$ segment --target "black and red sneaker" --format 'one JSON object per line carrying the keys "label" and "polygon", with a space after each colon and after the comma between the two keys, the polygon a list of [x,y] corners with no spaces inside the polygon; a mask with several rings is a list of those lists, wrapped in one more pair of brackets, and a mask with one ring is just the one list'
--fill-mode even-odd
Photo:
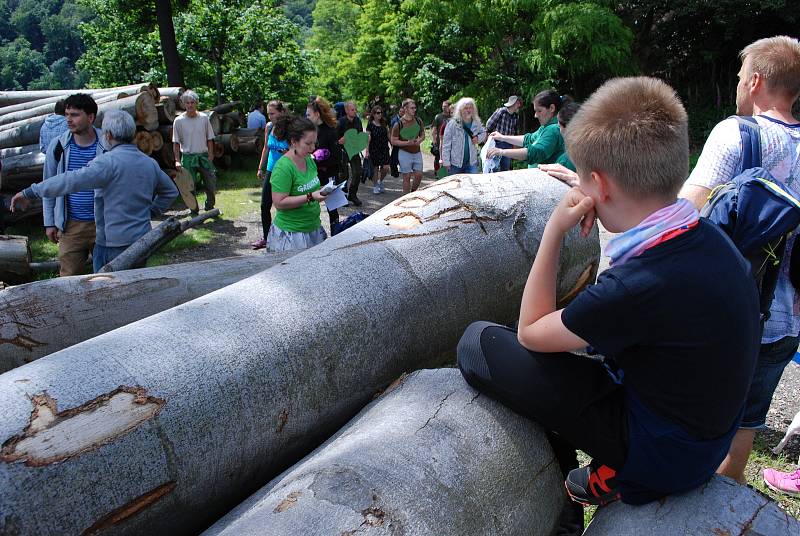
{"label": "black and red sneaker", "polygon": [[590,465],[570,471],[565,482],[566,490],[572,500],[586,506],[603,506],[620,499],[620,495],[615,482],[616,470],[604,465],[594,466]]}

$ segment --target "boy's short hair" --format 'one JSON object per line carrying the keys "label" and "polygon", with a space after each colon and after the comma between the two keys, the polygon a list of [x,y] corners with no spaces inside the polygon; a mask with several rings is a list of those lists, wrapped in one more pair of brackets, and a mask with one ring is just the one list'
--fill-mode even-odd
{"label": "boy's short hair", "polygon": [[796,39],[786,36],[777,36],[758,40],[745,47],[739,54],[743,64],[748,58],[750,62],[747,74],[748,79],[754,73],[758,73],[764,77],[766,85],[769,89],[797,99],[800,94],[800,42]]}
{"label": "boy's short hair", "polygon": [[675,91],[663,81],[648,76],[610,79],[583,103],[567,127],[565,141],[568,154],[578,170],[579,175],[586,176],[592,171],[600,171],[608,175],[625,192],[635,197],[671,197],[676,195],[688,175],[689,149],[687,114]]}
{"label": "boy's short hair", "polygon": [[97,115],[98,107],[94,100],[90,95],[83,93],[77,93],[68,96],[64,101],[65,110],[71,108],[83,111],[88,115]]}
{"label": "boy's short hair", "polygon": [[60,99],[55,103],[54,108],[54,113],[57,115],[65,116],[65,101],[64,99]]}

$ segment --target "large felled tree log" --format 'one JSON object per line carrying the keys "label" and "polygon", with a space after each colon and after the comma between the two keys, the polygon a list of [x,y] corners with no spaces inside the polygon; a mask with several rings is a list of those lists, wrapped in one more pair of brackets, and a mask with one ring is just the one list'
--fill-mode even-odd
{"label": "large felled tree log", "polygon": [[238,152],[239,144],[239,137],[235,134],[223,134],[214,139],[215,141],[219,141],[223,146],[225,150],[226,154]]}
{"label": "large felled tree log", "polygon": [[162,134],[158,131],[153,131],[148,133],[151,139],[151,152],[153,153],[160,152],[163,146],[164,142]]}
{"label": "large felled tree log", "polygon": [[36,199],[32,200],[27,210],[23,211],[10,212],[10,202],[14,194],[4,193],[0,195],[0,201],[5,209],[5,213],[3,215],[3,223],[6,225],[12,225],[23,220],[38,220],[37,223],[41,225],[42,203],[41,199]]}
{"label": "large felled tree log", "polygon": [[0,235],[0,281],[7,284],[14,284],[29,281],[31,272],[30,270],[31,254],[28,238],[24,236],[6,235]]}
{"label": "large felled tree log", "polygon": [[[143,126],[146,130],[155,130],[158,126],[158,116],[153,98],[147,91],[132,96],[120,99],[113,99],[98,106],[98,112],[94,125],[100,127],[104,113],[110,110],[117,109],[126,111],[134,117],[137,125]],[[4,130],[0,126],[0,149],[10,147],[33,144],[38,142],[40,129],[45,119],[44,115],[23,121],[24,124]]]}
{"label": "large felled tree log", "polygon": [[645,528],[648,536],[672,536],[678,534],[688,536],[725,535],[800,535],[800,521],[785,512],[771,499],[730,479],[715,475],[708,484],[686,493],[671,496],[643,506],[631,506],[620,503],[615,503],[597,511],[591,523],[585,532],[585,536],[640,536]]}
{"label": "large felled tree log", "polygon": [[176,115],[176,110],[175,101],[170,97],[162,97],[161,101],[156,106],[156,108],[160,125],[172,125]]}
{"label": "large felled tree log", "polygon": [[[332,434],[363,407],[374,394],[406,370],[417,368],[453,350],[466,325],[480,317],[508,324],[517,316],[522,292],[547,218],[568,187],[536,169],[488,175],[456,175],[395,201],[352,228],[261,273],[187,303],[110,332],[0,375],[0,512],[0,532],[55,534],[88,532],[123,534],[159,533],[191,534],[209,525]],[[597,232],[583,239],[575,228],[564,238],[557,293],[561,299],[571,295],[594,277],[599,256]]]}
{"label": "large felled tree log", "polygon": [[508,536],[552,535],[565,495],[559,469],[544,432],[530,421],[468,387],[457,369],[419,370],[371,404],[316,451],[265,486],[206,531],[203,536],[317,535],[400,534],[407,536],[453,536],[494,534]]}
{"label": "large felled tree log", "polygon": [[35,152],[27,153],[4,157],[2,175],[0,186],[3,190],[10,192],[16,192],[25,188],[34,182],[38,182],[42,180],[45,155],[40,152],[37,144]]}
{"label": "large felled tree log", "polygon": [[28,153],[39,152],[39,144],[37,143],[23,146],[0,149],[0,158],[6,159],[12,156],[20,155]]}
{"label": "large felled tree log", "polygon": [[133,85],[112,88],[94,89],[78,89],[56,90],[28,91],[0,91],[0,114],[18,110],[23,108],[10,108],[19,104],[50,98],[57,100],[76,93],[86,93],[91,95],[130,92],[138,92],[148,86],[141,84],[135,84]]}
{"label": "large felled tree log", "polygon": [[134,118],[137,125],[142,127],[147,130],[155,130],[159,127],[158,114],[155,104],[156,101],[150,92],[141,92],[141,93],[128,97],[109,102],[98,107],[98,113],[94,124],[98,127],[102,125],[102,120],[106,112],[112,110],[122,110],[131,114]]}
{"label": "large felled tree log", "polygon": [[[4,372],[91,338],[186,302],[255,274],[291,257],[292,253],[269,253],[123,271],[110,274],[63,277],[33,282],[0,290],[0,373]],[[0,239],[0,253],[3,247]]]}
{"label": "large felled tree log", "polygon": [[221,210],[213,209],[188,220],[180,220],[174,217],[170,217],[132,244],[124,251],[110,262],[101,268],[100,272],[114,272],[130,269],[142,263],[161,247],[187,230],[196,226],[208,219],[219,216]]}
{"label": "large felled tree log", "polygon": [[263,137],[239,137],[238,144],[238,152],[241,154],[261,154],[263,147]]}
{"label": "large felled tree log", "polygon": [[[45,118],[53,113],[55,108],[55,103],[53,103],[16,112],[0,116],[0,131],[6,130],[27,124],[28,120],[34,118]],[[116,94],[97,94],[93,96],[96,103],[99,105],[103,103],[112,101],[117,99]]]}
{"label": "large felled tree log", "polygon": [[148,155],[153,152],[153,141],[149,131],[141,130],[136,132],[133,142],[141,152]]}

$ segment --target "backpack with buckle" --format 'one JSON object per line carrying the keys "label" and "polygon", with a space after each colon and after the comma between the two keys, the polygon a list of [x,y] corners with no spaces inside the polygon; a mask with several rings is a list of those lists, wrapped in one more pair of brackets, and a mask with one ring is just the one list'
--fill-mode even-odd
{"label": "backpack with buckle", "polygon": [[[800,200],[796,194],[761,167],[760,128],[753,117],[732,116],[737,119],[742,141],[743,171],[730,181],[715,188],[711,193],[706,204],[700,211],[700,215],[717,224],[732,240],[744,257],[748,260],[759,291],[759,304],[762,322],[767,321],[788,238],[800,224]],[[790,256],[790,278],[795,288],[800,288],[800,252],[796,241]]]}

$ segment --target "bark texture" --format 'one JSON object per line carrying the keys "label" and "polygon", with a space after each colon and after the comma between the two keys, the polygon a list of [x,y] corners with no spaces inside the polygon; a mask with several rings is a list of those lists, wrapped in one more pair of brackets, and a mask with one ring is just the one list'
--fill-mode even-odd
{"label": "bark texture", "polygon": [[[269,253],[123,271],[110,274],[63,277],[33,282],[0,290],[0,373],[4,372],[91,338],[181,304],[251,276],[289,258],[292,253]],[[3,250],[0,240],[0,257]]]}
{"label": "bark texture", "polygon": [[[190,534],[202,530],[329,437],[402,372],[416,369],[452,351],[468,323],[481,318],[509,324],[517,317],[521,294],[548,216],[568,187],[536,169],[488,175],[455,175],[395,201],[352,228],[263,272],[197,299],[84,342],[0,375],[0,490],[0,533],[47,534],[80,533],[90,528],[100,534]],[[563,297],[593,279],[600,254],[597,233],[582,239],[576,229],[566,235],[560,261],[558,295]],[[91,415],[91,426],[79,426]]]}
{"label": "bark texture", "polygon": [[251,496],[209,529],[202,536],[319,535],[454,536],[473,535],[522,536],[551,535],[566,497],[558,465],[544,432],[537,425],[468,387],[457,368],[417,371],[367,407],[318,449]]}

